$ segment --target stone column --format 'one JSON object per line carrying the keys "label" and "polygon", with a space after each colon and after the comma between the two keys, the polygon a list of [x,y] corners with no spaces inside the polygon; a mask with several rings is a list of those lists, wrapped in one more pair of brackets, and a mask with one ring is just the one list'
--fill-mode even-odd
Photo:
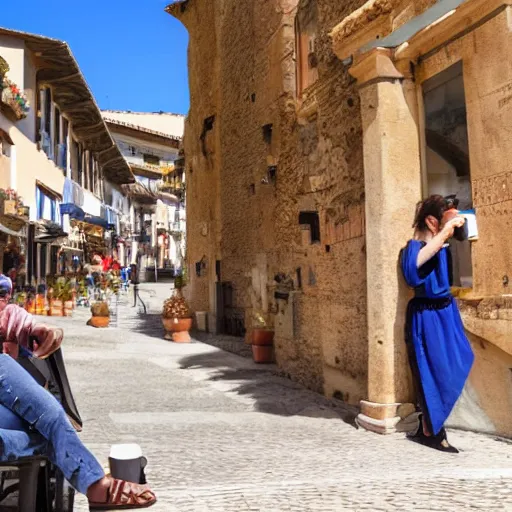
{"label": "stone column", "polygon": [[398,264],[399,251],[412,235],[412,224],[416,203],[421,199],[421,176],[420,153],[416,108],[411,108],[411,85],[396,68],[387,49],[376,49],[355,60],[350,72],[359,81],[362,119],[365,182],[367,282],[368,302],[368,400],[361,403],[361,413],[358,418],[359,425],[379,433],[394,432],[400,420],[412,412],[412,389],[404,337],[405,308],[410,295],[401,276]]}

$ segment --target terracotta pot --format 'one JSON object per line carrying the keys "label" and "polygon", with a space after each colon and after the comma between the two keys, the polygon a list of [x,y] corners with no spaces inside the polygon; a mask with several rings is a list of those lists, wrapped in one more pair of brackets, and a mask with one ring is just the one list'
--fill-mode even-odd
{"label": "terracotta pot", "polygon": [[274,331],[265,329],[256,328],[252,330],[252,335],[251,337],[252,341],[252,345],[259,346],[272,346],[274,338]]}
{"label": "terracotta pot", "polygon": [[96,328],[105,328],[109,327],[110,318],[108,317],[104,317],[94,316],[89,320],[88,325],[92,326]]}
{"label": "terracotta pot", "polygon": [[72,316],[73,310],[73,301],[68,301],[64,302],[64,316]]}
{"label": "terracotta pot", "polygon": [[260,364],[269,364],[273,363],[274,359],[274,353],[273,346],[269,345],[252,345],[252,349],[253,357],[254,362]]}
{"label": "terracotta pot", "polygon": [[35,310],[35,314],[38,315],[47,315],[47,306],[46,301],[44,295],[38,294],[37,296],[36,294]]}
{"label": "terracotta pot", "polygon": [[61,300],[53,299],[52,298],[50,305],[50,315],[53,316],[63,316],[63,304]]}
{"label": "terracotta pot", "polygon": [[193,322],[192,318],[175,319],[169,318],[162,318],[162,322],[164,327],[167,332],[165,339],[178,343],[189,343],[191,339],[189,332],[192,327]]}

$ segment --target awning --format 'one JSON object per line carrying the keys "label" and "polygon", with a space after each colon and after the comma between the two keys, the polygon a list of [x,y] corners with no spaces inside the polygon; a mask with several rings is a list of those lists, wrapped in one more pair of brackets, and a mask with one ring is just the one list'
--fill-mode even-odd
{"label": "awning", "polygon": [[60,204],[60,209],[61,215],[69,214],[70,218],[83,221],[85,217],[85,212],[80,207],[72,203]]}
{"label": "awning", "polygon": [[73,247],[63,245],[61,248],[64,251],[74,252],[78,253],[82,253],[85,252],[81,249],[80,249]]}
{"label": "awning", "polygon": [[80,221],[99,226],[105,229],[109,229],[115,227],[114,225],[110,223],[104,218],[99,216],[93,215],[86,213],[79,207],[74,204],[68,204],[61,204],[60,207],[61,215],[68,214],[70,219],[74,219]]}
{"label": "awning", "polygon": [[87,223],[99,226],[105,229],[108,229],[113,226],[109,224],[106,219],[99,217],[86,214],[83,220],[83,221]]}
{"label": "awning", "polygon": [[180,203],[180,202],[179,198],[175,195],[167,192],[161,191],[157,193],[157,195],[158,199],[168,206],[174,206]]}
{"label": "awning", "polygon": [[59,224],[48,222],[37,222],[36,225],[36,234],[34,239],[36,243],[50,243],[60,238],[68,237],[68,235],[62,228]]}

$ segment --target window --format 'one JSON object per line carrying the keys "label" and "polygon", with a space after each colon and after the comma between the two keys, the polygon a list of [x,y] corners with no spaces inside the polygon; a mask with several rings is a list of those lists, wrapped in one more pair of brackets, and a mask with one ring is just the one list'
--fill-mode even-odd
{"label": "window", "polygon": [[137,152],[135,147],[133,146],[129,146],[129,151],[131,155],[132,156],[136,156],[136,154]]}
{"label": "window", "polygon": [[[445,196],[456,195],[460,202],[459,210],[474,213],[473,206],[466,105],[462,61],[422,83],[424,101],[426,153],[425,164],[424,187],[428,195],[437,194]],[[451,240],[450,245],[453,258],[453,277],[455,286],[472,287],[473,283],[472,249],[470,241],[458,242]]]}
{"label": "window", "polygon": [[157,156],[149,154],[144,154],[143,157],[144,163],[152,165],[156,165],[159,166],[160,164],[160,158]]}
{"label": "window", "polygon": [[38,140],[40,143],[40,148],[45,152],[48,157],[53,159],[54,147],[51,139],[52,127],[52,93],[50,87],[44,87],[39,90],[38,109],[38,120],[37,124],[38,130]]}
{"label": "window", "polygon": [[58,167],[62,169],[65,175],[67,172],[67,167],[68,163],[67,160],[67,149],[68,139],[69,123],[64,117],[60,117],[59,126],[59,132],[58,157],[57,163]]}
{"label": "window", "polygon": [[84,163],[83,148],[80,142],[77,146],[77,181],[82,187],[83,185],[83,173]]}
{"label": "window", "polygon": [[319,243],[320,241],[320,227],[319,216],[317,212],[300,212],[299,217],[299,223],[304,231],[307,237],[310,244]]}
{"label": "window", "polygon": [[57,196],[50,192],[49,190],[42,186],[38,185],[36,188],[36,196],[37,216],[38,220],[47,220],[55,223],[60,224],[60,204]]}
{"label": "window", "polygon": [[58,165],[59,161],[59,147],[61,132],[61,117],[60,110],[55,107],[54,112],[54,129],[52,134],[53,138],[53,147],[54,149],[53,154],[55,163]]}
{"label": "window", "polygon": [[43,95],[44,99],[43,104],[43,128],[46,133],[50,135],[51,127],[51,118],[52,100],[52,96],[51,89],[48,87],[43,89]]}
{"label": "window", "polygon": [[301,97],[305,89],[312,85],[318,78],[318,66],[316,48],[317,20],[317,9],[316,0],[304,0],[300,3],[295,23],[296,53],[297,96]]}
{"label": "window", "polygon": [[94,192],[94,159],[93,152],[89,150],[89,158],[88,179],[88,189],[92,192]]}

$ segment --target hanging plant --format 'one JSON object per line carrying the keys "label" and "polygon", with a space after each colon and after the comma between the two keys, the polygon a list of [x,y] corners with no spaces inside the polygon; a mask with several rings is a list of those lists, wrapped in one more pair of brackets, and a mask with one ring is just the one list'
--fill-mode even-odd
{"label": "hanging plant", "polygon": [[4,104],[8,105],[14,113],[17,119],[21,119],[26,117],[30,109],[30,104],[25,93],[22,92],[17,85],[6,77],[5,74],[0,73],[0,78],[1,100]]}
{"label": "hanging plant", "polygon": [[7,62],[4,58],[0,57],[0,77],[3,77],[8,72],[10,68]]}

